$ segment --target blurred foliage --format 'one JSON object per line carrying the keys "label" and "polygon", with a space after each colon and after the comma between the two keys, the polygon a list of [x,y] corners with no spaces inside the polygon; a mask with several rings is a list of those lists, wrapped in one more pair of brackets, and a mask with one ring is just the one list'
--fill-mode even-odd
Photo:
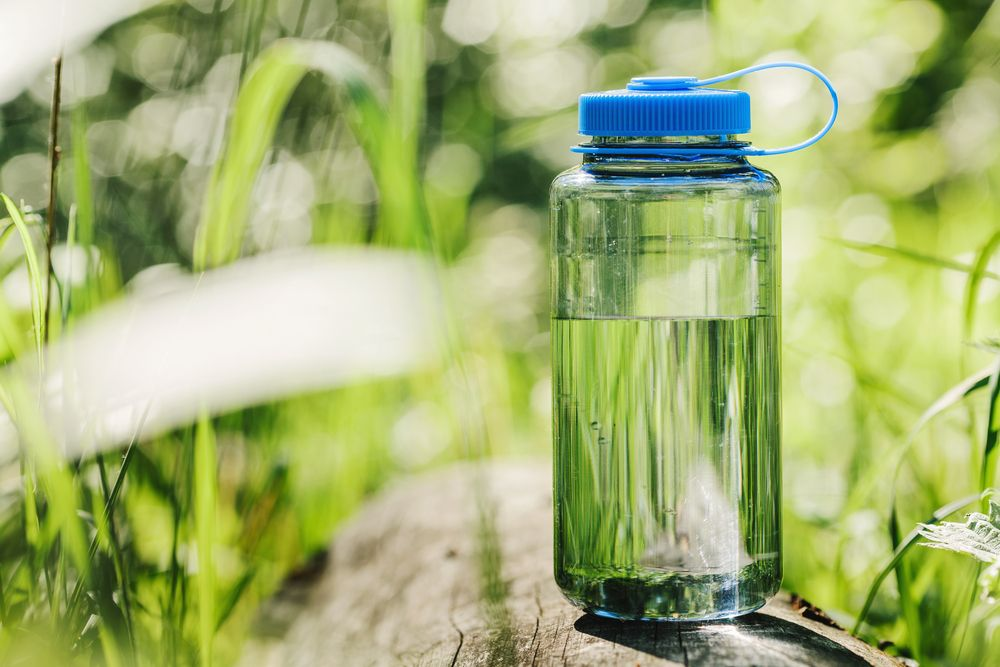
{"label": "blurred foliage", "polygon": [[[347,91],[314,72],[292,82],[258,175],[225,187],[247,190],[246,235],[222,238],[244,255],[304,244],[385,244],[434,254],[450,287],[452,337],[444,365],[404,379],[377,381],[240,412],[197,426],[218,464],[215,517],[196,507],[195,429],[71,465],[92,548],[91,573],[73,567],[56,534],[34,535],[28,528],[36,496],[43,523],[53,498],[21,483],[37,478],[32,469],[4,471],[0,520],[0,651],[10,662],[39,636],[53,661],[64,651],[110,663],[186,664],[204,660],[212,630],[218,663],[232,663],[249,631],[257,604],[326,540],[360,500],[392,477],[465,456],[543,454],[549,449],[548,308],[546,294],[546,192],[553,174],[574,163],[576,95],[587,90],[620,87],[630,76],[651,73],[709,76],[765,59],[802,59],[826,71],[841,92],[842,114],[831,135],[808,152],[759,160],[781,179],[784,192],[784,454],[785,584],[850,623],[900,537],[937,508],[997,482],[982,453],[989,437],[984,392],[974,392],[906,440],[919,415],[943,392],[995,358],[995,348],[972,344],[997,336],[1000,263],[994,260],[1000,144],[1000,11],[984,0],[894,1],[746,0],[658,3],[641,0],[455,0],[439,1],[191,0],[163,3],[107,29],[92,45],[65,57],[61,164],[57,218],[58,238],[68,240],[74,206],[79,224],[76,244],[57,245],[53,257],[78,257],[84,276],[64,281],[62,329],[123,291],[170,276],[163,264],[194,267],[196,228],[232,202],[204,201],[218,157],[247,147],[225,133],[241,82],[259,55],[283,36],[336,43],[365,63],[391,122],[377,148],[367,143]],[[980,664],[1000,650],[995,609],[972,596],[979,572],[973,563],[933,549],[911,550],[877,594],[862,632],[928,664]],[[46,201],[46,149],[51,78],[43,73],[29,89],[0,107],[0,188],[29,210],[26,238],[40,239],[37,213]],[[805,136],[822,122],[828,100],[804,74],[775,72],[737,82],[754,96],[755,143],[772,146]],[[31,350],[32,290],[20,235],[6,235],[0,253],[6,359]],[[192,553],[213,541],[215,580],[195,579]],[[216,614],[207,630],[197,608]]]}

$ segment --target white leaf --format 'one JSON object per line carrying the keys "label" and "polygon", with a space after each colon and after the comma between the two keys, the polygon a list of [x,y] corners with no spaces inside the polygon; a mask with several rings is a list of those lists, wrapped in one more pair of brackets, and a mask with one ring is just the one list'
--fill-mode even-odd
{"label": "white leaf", "polygon": [[969,514],[965,523],[945,522],[935,525],[921,524],[920,534],[927,540],[923,545],[967,554],[987,563],[995,563],[1000,561],[1000,504],[991,500],[989,515],[978,513]]}
{"label": "white leaf", "polygon": [[156,0],[14,0],[0,0],[4,57],[0,59],[0,104],[14,98],[63,51],[70,52],[86,44],[107,27],[156,3]]}
{"label": "white leaf", "polygon": [[[434,360],[437,350],[440,298],[428,264],[415,256],[396,252],[367,250],[324,250],[309,248],[250,258],[197,276],[178,272],[97,312],[46,352],[44,376],[39,387],[33,363],[21,362],[9,371],[3,386],[22,386],[42,398],[42,416],[51,435],[69,457],[127,443],[141,426],[143,439],[193,422],[202,408],[217,413],[343,384],[362,378],[397,374]],[[8,415],[0,415],[0,458],[15,456],[18,436]]]}

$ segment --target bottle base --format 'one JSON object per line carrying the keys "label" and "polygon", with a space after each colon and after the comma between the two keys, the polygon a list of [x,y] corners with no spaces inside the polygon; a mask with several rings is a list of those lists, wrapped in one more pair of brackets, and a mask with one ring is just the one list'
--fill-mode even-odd
{"label": "bottle base", "polygon": [[708,614],[685,616],[681,615],[659,616],[644,616],[624,615],[608,609],[586,607],[569,600],[584,612],[600,617],[622,621],[633,621],[667,623],[687,623],[708,622],[728,620],[752,613],[759,610],[766,604],[766,600],[755,606],[743,609],[722,611]]}
{"label": "bottle base", "polygon": [[571,603],[587,612],[601,617],[632,621],[694,622],[723,620],[751,613],[761,608],[780,588],[780,572],[772,561],[755,563],[735,572],[720,574],[686,574],[646,570],[626,574],[588,571],[583,573],[561,572],[555,577],[564,595]]}

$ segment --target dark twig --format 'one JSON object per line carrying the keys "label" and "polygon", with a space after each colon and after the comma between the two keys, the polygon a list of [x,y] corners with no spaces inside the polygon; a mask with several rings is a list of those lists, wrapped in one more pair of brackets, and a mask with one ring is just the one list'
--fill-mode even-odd
{"label": "dark twig", "polygon": [[49,128],[48,144],[49,152],[49,192],[46,221],[46,258],[47,268],[46,291],[43,321],[44,325],[43,331],[44,341],[48,342],[52,292],[54,272],[52,262],[52,251],[56,235],[55,220],[57,189],[57,170],[61,154],[61,149],[58,142],[59,119],[61,98],[61,87],[62,53],[54,60],[54,79]]}

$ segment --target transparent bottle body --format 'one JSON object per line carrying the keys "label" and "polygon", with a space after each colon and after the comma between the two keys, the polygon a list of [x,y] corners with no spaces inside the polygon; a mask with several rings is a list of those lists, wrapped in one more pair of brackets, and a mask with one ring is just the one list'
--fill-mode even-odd
{"label": "transparent bottle body", "polygon": [[761,607],[780,585],[780,489],[779,316],[780,296],[779,187],[776,179],[742,159],[694,155],[682,158],[591,157],[554,180],[551,195],[555,578],[571,602],[593,613],[622,618],[693,620],[734,616]]}

